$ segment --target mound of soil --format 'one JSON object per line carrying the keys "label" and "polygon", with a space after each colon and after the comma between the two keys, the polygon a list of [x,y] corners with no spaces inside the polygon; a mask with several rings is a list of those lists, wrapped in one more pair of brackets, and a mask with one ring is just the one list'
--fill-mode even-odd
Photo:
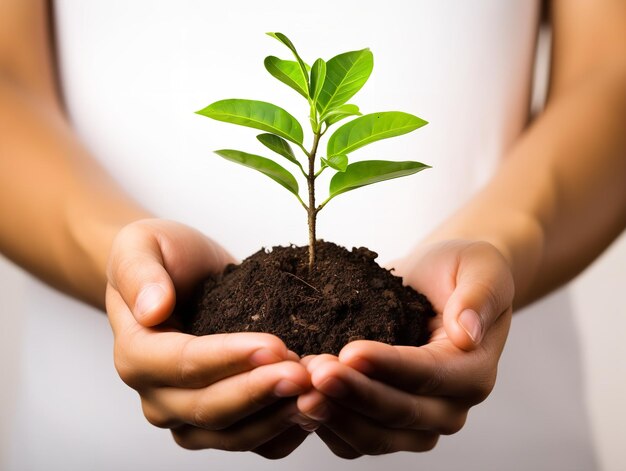
{"label": "mound of soil", "polygon": [[308,247],[274,247],[270,250],[261,250],[246,259],[239,265],[228,265],[220,278],[209,278],[204,281],[185,319],[184,331],[197,335],[230,332],[269,332],[281,338],[289,348],[300,355],[324,353],[337,354],[346,343],[360,339],[374,340],[395,345],[423,345],[428,339],[427,322],[435,313],[425,296],[402,284],[402,280],[374,262],[378,254],[365,248],[355,248],[351,251],[330,242],[318,241],[316,247],[317,255],[315,269],[310,274],[308,267]]}

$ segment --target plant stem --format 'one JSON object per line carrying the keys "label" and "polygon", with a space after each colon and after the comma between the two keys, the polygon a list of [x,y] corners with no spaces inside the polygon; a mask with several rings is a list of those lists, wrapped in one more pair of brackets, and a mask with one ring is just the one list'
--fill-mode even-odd
{"label": "plant stem", "polygon": [[321,136],[319,132],[315,132],[312,149],[308,156],[309,165],[307,179],[309,198],[309,202],[307,210],[308,215],[309,237],[309,271],[313,270],[315,259],[316,229],[316,220],[317,212],[315,206],[315,159],[318,145]]}

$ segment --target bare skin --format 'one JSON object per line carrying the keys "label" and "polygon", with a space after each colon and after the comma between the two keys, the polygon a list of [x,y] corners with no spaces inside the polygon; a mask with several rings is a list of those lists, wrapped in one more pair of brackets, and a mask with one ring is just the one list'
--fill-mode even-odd
{"label": "bare skin", "polygon": [[52,286],[102,309],[106,306],[115,337],[115,363],[122,379],[140,393],[145,416],[154,425],[170,429],[181,447],[250,450],[272,458],[288,455],[314,429],[334,453],[342,457],[432,449],[440,434],[454,433],[463,426],[468,409],[488,396],[495,382],[497,364],[507,336],[513,306],[522,307],[577,275],[626,227],[626,86],[626,3],[615,0],[556,0],[551,3],[554,44],[551,85],[547,108],[518,139],[487,186],[396,265],[404,280],[429,296],[437,310],[431,342],[422,348],[396,347],[370,342],[353,342],[337,356],[323,355],[298,360],[278,338],[264,334],[233,334],[196,338],[178,332],[170,321],[176,298],[207,273],[218,271],[233,258],[219,244],[185,225],[156,219],[122,192],[100,168],[74,135],[57,92],[45,0],[6,0],[0,3],[0,218],[9,222],[0,228],[0,251]]}
{"label": "bare skin", "polygon": [[372,342],[355,342],[346,346],[337,357],[327,355],[305,360],[315,389],[297,399],[300,410],[311,419],[311,428],[321,424],[318,434],[336,454],[346,457],[432,448],[438,435],[453,433],[462,428],[468,409],[488,396],[495,382],[497,365],[507,333],[513,306],[523,307],[571,279],[604,250],[626,226],[626,74],[626,3],[609,0],[601,2],[563,0],[551,2],[554,45],[550,91],[546,109],[518,139],[487,186],[395,266],[406,282],[429,296],[440,315],[433,322],[434,335],[427,346],[420,348],[393,347]]}

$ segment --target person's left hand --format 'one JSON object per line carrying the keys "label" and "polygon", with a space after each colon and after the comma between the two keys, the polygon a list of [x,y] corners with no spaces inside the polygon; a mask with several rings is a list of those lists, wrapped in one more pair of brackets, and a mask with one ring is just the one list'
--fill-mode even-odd
{"label": "person's left hand", "polygon": [[396,272],[404,277],[404,281],[428,297],[437,313],[430,323],[431,339],[422,347],[394,346],[368,341],[355,341],[344,347],[338,357],[331,355],[312,356],[302,360],[309,372],[314,389],[298,397],[298,407],[302,415],[302,426],[307,430],[314,430],[335,454],[345,458],[405,451],[427,451],[435,446],[441,434],[454,434],[463,427],[469,408],[485,399],[494,387],[498,361],[502,352],[510,324],[514,291],[511,270],[499,251],[489,243],[466,241],[449,241],[422,248],[398,263]]}

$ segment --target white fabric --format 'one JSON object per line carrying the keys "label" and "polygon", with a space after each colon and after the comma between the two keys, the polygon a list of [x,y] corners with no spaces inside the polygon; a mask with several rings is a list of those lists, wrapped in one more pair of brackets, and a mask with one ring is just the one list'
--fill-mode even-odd
{"label": "white fabric", "polygon": [[[354,157],[421,160],[434,168],[412,177],[338,196],[319,216],[319,236],[348,246],[365,245],[379,252],[382,263],[402,255],[481,185],[525,124],[538,12],[536,0],[425,1],[325,1],[310,3],[287,1],[248,2],[59,0],[55,2],[63,87],[75,127],[93,153],[131,194],[158,215],[186,222],[208,233],[241,258],[263,246],[306,242],[305,214],[294,198],[267,178],[214,156],[211,150],[228,147],[261,152],[254,131],[218,123],[192,113],[212,102],[229,96],[273,101],[307,123],[307,108],[300,96],[268,75],[261,62],[267,54],[288,58],[287,50],[263,32],[280,30],[290,36],[307,61],[369,46],[375,57],[374,74],[354,100],[364,112],[402,109],[431,121],[429,125],[413,134],[363,148]],[[118,380],[111,361],[112,339],[104,317],[44,287],[33,284],[25,322],[13,414],[14,440],[0,465],[9,470],[50,469],[54,470],[215,469],[404,469],[410,467],[445,471],[461,465],[465,470],[591,470],[596,468],[582,397],[576,334],[569,318],[567,293],[560,293],[516,316],[501,365],[498,383],[490,398],[471,412],[465,429],[453,437],[443,437],[434,452],[419,455],[405,453],[347,463],[333,456],[314,435],[288,459],[271,463],[253,455],[209,451],[193,453],[177,448],[167,432],[153,428],[143,418],[136,394]]]}

